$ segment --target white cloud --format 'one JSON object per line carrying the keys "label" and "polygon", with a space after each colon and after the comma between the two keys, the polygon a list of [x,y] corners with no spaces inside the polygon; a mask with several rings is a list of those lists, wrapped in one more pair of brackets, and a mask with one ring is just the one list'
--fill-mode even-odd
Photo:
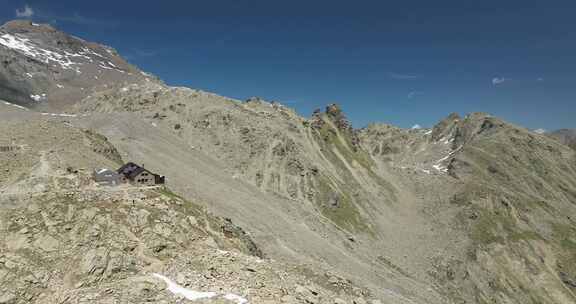
{"label": "white cloud", "polygon": [[424,93],[416,91],[412,91],[408,93],[407,97],[408,99],[412,99],[418,95],[422,95]]}
{"label": "white cloud", "polygon": [[422,77],[419,75],[407,74],[403,74],[391,72],[387,73],[387,74],[389,78],[397,80],[412,80],[417,79]]}
{"label": "white cloud", "polygon": [[[16,9],[16,16],[19,18],[34,18],[48,22],[54,25],[60,23],[71,23],[80,25],[91,26],[95,26],[107,28],[115,28],[119,23],[113,20],[103,19],[98,19],[84,16],[77,13],[70,15],[63,15],[55,14],[49,11],[44,10],[34,9],[28,5],[26,5],[21,9]],[[147,55],[152,55],[149,51],[147,52],[143,52]]]}
{"label": "white cloud", "polygon": [[16,9],[16,17],[23,18],[29,18],[33,16],[34,15],[34,11],[30,6],[26,5],[25,6],[22,10],[18,9]]}
{"label": "white cloud", "polygon": [[421,129],[422,128],[419,124],[415,124],[414,127],[413,125],[411,129]]}
{"label": "white cloud", "polygon": [[493,85],[497,85],[501,84],[510,80],[510,79],[505,78],[501,77],[502,78],[496,77],[492,79],[492,83]]}
{"label": "white cloud", "polygon": [[547,132],[545,129],[540,128],[538,129],[532,130],[536,133],[539,134],[543,134]]}
{"label": "white cloud", "polygon": [[537,78],[537,81],[541,82],[544,81],[544,78],[540,77],[541,78]]}

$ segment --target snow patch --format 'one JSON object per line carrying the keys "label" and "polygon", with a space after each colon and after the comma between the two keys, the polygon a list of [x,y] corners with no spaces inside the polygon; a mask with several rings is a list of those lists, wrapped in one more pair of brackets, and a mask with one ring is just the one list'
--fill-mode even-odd
{"label": "snow patch", "polygon": [[[85,46],[82,50],[81,54],[86,55],[93,55],[99,57],[103,59],[107,59],[106,57],[86,47]],[[92,63],[93,62],[91,58],[90,57]]]}
{"label": "snow patch", "polygon": [[82,55],[65,52],[63,54],[53,51],[41,48],[35,45],[29,39],[9,34],[0,35],[0,44],[23,54],[23,55],[37,59],[47,64],[54,64],[59,65],[64,69],[78,69],[72,66],[81,64],[70,60],[71,57],[83,56]]}
{"label": "snow patch", "polygon": [[62,117],[76,117],[78,116],[74,114],[58,113],[48,113],[44,112],[40,114],[44,116]]}
{"label": "snow patch", "polygon": [[446,160],[450,157],[452,156],[453,152],[450,153],[446,156],[437,161],[437,163],[438,163],[442,162]]}
{"label": "snow patch", "polygon": [[447,173],[448,171],[449,170],[445,167],[441,165],[437,164],[433,165],[433,168],[443,173]]}
{"label": "snow patch", "polygon": [[232,301],[238,304],[248,304],[248,300],[245,298],[238,295],[232,293],[228,293],[221,295],[215,292],[207,292],[195,291],[191,289],[185,288],[176,283],[168,278],[160,274],[154,273],[153,272],[153,276],[162,280],[166,283],[168,291],[175,295],[179,295],[189,300],[194,301],[204,299],[209,299],[219,297],[227,300]]}
{"label": "snow patch", "polygon": [[192,301],[197,300],[216,297],[218,295],[214,292],[200,292],[185,288],[172,281],[166,277],[157,273],[153,273],[152,275],[162,280],[167,284],[167,288],[171,293],[183,296],[187,299]]}
{"label": "snow patch", "polygon": [[30,98],[37,102],[40,102],[46,99],[46,94],[44,93],[42,94],[34,94],[30,95]]}
{"label": "snow patch", "polygon": [[101,62],[99,65],[99,67],[103,69],[116,71],[122,73],[126,73],[126,72],[120,69],[115,67],[115,66],[113,67],[107,66]]}
{"label": "snow patch", "polygon": [[237,303],[238,304],[244,304],[248,303],[248,300],[240,296],[233,294],[229,294],[231,293],[224,295],[223,298]]}
{"label": "snow patch", "polygon": [[29,109],[25,108],[25,107],[14,104],[8,102],[4,102],[4,104],[11,106],[27,111],[29,111]]}
{"label": "snow patch", "polygon": [[454,141],[454,138],[448,138],[444,137],[440,139],[439,142],[443,144],[449,144]]}
{"label": "snow patch", "polygon": [[545,134],[547,131],[544,129],[541,128],[533,130],[534,133],[541,134]]}

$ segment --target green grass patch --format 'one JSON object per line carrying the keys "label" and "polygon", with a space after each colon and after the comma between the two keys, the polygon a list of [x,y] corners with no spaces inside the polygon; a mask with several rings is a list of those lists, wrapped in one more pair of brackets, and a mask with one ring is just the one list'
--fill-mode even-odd
{"label": "green grass patch", "polygon": [[555,238],[559,241],[560,246],[564,249],[570,251],[575,252],[575,260],[576,258],[576,228],[572,226],[563,224],[559,224],[553,223],[552,226],[554,234],[553,234]]}
{"label": "green grass patch", "polygon": [[[334,189],[345,189],[346,187],[342,185],[335,187],[331,185],[327,178],[321,177],[316,180],[319,194],[317,198],[317,203],[323,215],[330,219],[335,224],[339,227],[350,232],[363,232],[372,233],[371,228],[366,224],[349,193],[345,191],[337,191]],[[336,199],[338,202],[337,206],[330,206],[330,201]]]}
{"label": "green grass patch", "polygon": [[515,242],[527,240],[543,240],[542,236],[536,232],[532,231],[523,231],[519,232],[514,232],[509,235],[508,236],[508,240],[511,241]]}
{"label": "green grass patch", "polygon": [[332,153],[331,148],[337,149],[341,155],[345,158],[348,163],[356,162],[361,166],[369,170],[374,166],[374,162],[366,152],[361,149],[355,151],[352,149],[353,145],[351,137],[352,135],[348,134],[344,134],[335,128],[327,118],[323,118],[325,122],[323,126],[317,131],[320,138],[320,142],[326,152]]}
{"label": "green grass patch", "polygon": [[484,209],[480,209],[477,211],[480,215],[472,227],[471,233],[471,237],[478,245],[488,245],[492,243],[497,243],[504,244],[507,242],[515,242],[531,240],[543,240],[544,238],[535,231],[524,230],[520,230],[518,226],[513,221],[509,213],[502,211],[495,213]]}

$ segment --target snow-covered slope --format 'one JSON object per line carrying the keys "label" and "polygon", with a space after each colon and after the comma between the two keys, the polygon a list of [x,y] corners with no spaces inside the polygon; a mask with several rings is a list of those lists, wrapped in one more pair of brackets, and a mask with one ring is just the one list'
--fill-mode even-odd
{"label": "snow-covered slope", "polygon": [[22,106],[49,109],[64,109],[94,92],[111,86],[153,81],[158,82],[155,78],[141,71],[121,58],[115,50],[109,47],[86,41],[61,32],[46,24],[36,24],[29,21],[11,21],[0,27],[0,98]]}

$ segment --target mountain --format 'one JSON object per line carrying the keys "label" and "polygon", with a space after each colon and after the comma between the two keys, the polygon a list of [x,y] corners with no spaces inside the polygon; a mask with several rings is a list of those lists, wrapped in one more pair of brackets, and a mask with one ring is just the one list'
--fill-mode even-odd
{"label": "mountain", "polygon": [[[250,300],[256,303],[283,299],[290,304],[303,301],[328,304],[337,301],[362,301],[362,290],[336,275],[325,277],[335,283],[321,285],[305,276],[303,271],[264,258],[248,234],[230,220],[212,215],[204,208],[165,189],[147,189],[131,187],[97,187],[91,181],[90,168],[104,166],[113,168],[121,164],[122,156],[105,138],[88,130],[74,127],[58,120],[34,117],[36,113],[3,110],[0,114],[2,134],[10,133],[14,142],[12,152],[0,154],[0,183],[3,187],[0,193],[0,303],[176,303],[178,297],[190,299],[204,298],[215,303],[246,303],[245,297],[249,290]],[[347,289],[347,295],[336,295],[335,288]]]}
{"label": "mountain", "polygon": [[[333,103],[306,118],[277,102],[269,102],[256,97],[241,101],[194,89],[168,86],[158,81],[146,80],[95,88],[91,94],[66,105],[66,114],[31,111],[6,103],[0,103],[0,155],[0,195],[2,212],[0,240],[0,300],[26,299],[21,303],[44,303],[57,299],[77,303],[83,301],[176,301],[170,293],[178,289],[171,282],[194,291],[219,291],[208,303],[219,303],[228,292],[254,303],[574,303],[576,299],[576,237],[576,151],[545,134],[538,134],[485,113],[451,114],[430,129],[404,129],[383,123],[356,130],[347,119],[344,109]],[[90,184],[90,169],[117,166],[123,161],[133,161],[167,177],[167,189],[145,190],[129,187],[103,189]],[[44,265],[38,271],[27,265]]]}
{"label": "mountain", "polygon": [[576,130],[574,129],[561,129],[548,133],[549,136],[558,140],[562,143],[571,147],[576,150]]}
{"label": "mountain", "polygon": [[41,109],[61,110],[100,89],[124,83],[137,83],[158,80],[128,63],[112,48],[80,39],[57,30],[47,24],[38,24],[23,20],[15,20],[0,26],[0,98],[19,105]]}

